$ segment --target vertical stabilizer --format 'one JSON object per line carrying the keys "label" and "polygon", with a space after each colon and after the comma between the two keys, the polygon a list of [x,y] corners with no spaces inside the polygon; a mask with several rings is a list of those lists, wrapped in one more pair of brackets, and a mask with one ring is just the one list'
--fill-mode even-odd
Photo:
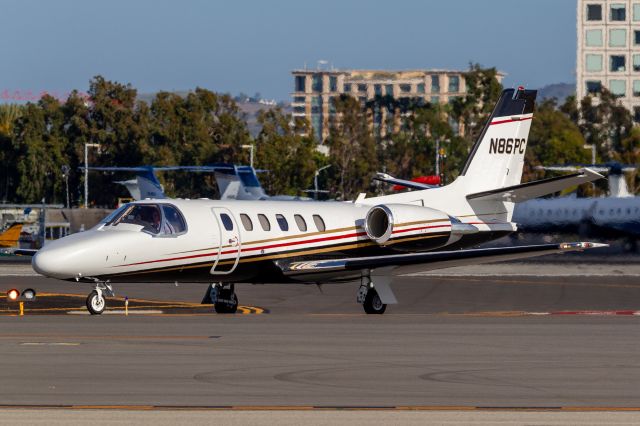
{"label": "vertical stabilizer", "polygon": [[622,168],[619,164],[615,164],[609,168],[609,177],[608,175],[610,197],[617,197],[621,198],[626,197],[632,197],[633,195],[629,192],[627,184]]}
{"label": "vertical stabilizer", "polygon": [[166,198],[163,188],[155,175],[154,168],[149,166],[141,167],[141,170],[137,172],[137,181],[140,194],[140,199],[157,199]]}
{"label": "vertical stabilizer", "polygon": [[521,182],[525,153],[535,105],[536,91],[520,88],[516,90],[510,89],[504,90],[491,115],[477,141],[474,145],[457,183],[466,194],[497,189],[519,184]]}

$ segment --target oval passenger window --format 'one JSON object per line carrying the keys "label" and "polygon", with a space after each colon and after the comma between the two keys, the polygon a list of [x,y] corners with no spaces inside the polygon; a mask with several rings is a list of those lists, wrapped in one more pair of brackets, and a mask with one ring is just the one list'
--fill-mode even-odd
{"label": "oval passenger window", "polygon": [[252,222],[250,218],[247,214],[240,214],[240,217],[244,227],[246,231],[251,231],[253,230],[253,226]]}
{"label": "oval passenger window", "polygon": [[288,223],[285,217],[281,214],[276,214],[276,219],[281,230],[284,231],[288,231],[289,228]]}
{"label": "oval passenger window", "polygon": [[270,231],[271,228],[270,223],[267,217],[263,214],[258,214],[258,218],[261,225],[264,231]]}
{"label": "oval passenger window", "polygon": [[225,229],[228,231],[234,230],[233,229],[233,222],[231,218],[226,214],[221,212],[220,217]]}
{"label": "oval passenger window", "polygon": [[319,232],[320,231],[322,232],[326,230],[325,224],[322,218],[318,215],[313,215],[313,219],[316,226]]}
{"label": "oval passenger window", "polygon": [[293,216],[295,217],[294,218],[299,229],[299,230],[304,232],[307,231],[307,226],[306,222],[302,216],[298,214],[297,214]]}

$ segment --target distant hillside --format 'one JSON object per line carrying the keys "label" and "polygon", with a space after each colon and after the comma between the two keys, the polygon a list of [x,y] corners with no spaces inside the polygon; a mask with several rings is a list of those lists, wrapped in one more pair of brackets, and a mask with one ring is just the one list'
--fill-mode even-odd
{"label": "distant hillside", "polygon": [[556,98],[558,102],[558,104],[562,104],[568,96],[575,95],[575,91],[576,91],[574,83],[557,83],[555,84],[550,84],[538,89],[538,100],[541,101],[545,99]]}

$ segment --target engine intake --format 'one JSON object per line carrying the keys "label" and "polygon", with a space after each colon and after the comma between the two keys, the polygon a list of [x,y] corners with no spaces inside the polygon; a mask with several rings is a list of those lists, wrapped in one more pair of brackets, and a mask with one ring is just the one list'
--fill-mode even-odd
{"label": "engine intake", "polygon": [[365,220],[365,225],[364,227],[368,237],[377,243],[382,244],[388,241],[392,235],[394,219],[392,211],[384,205],[380,205],[372,208],[368,211]]}
{"label": "engine intake", "polygon": [[371,207],[367,212],[364,219],[364,229],[369,239],[380,245],[395,251],[421,251],[428,250],[445,245],[451,235],[451,220],[447,214],[438,210],[422,206],[406,204],[382,204]]}

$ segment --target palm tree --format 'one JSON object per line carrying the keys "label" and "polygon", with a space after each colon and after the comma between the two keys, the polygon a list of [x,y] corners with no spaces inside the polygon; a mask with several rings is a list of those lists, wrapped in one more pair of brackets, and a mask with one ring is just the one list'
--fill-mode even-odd
{"label": "palm tree", "polygon": [[2,104],[0,107],[0,134],[8,135],[12,132],[15,121],[22,115],[23,106],[16,104]]}

